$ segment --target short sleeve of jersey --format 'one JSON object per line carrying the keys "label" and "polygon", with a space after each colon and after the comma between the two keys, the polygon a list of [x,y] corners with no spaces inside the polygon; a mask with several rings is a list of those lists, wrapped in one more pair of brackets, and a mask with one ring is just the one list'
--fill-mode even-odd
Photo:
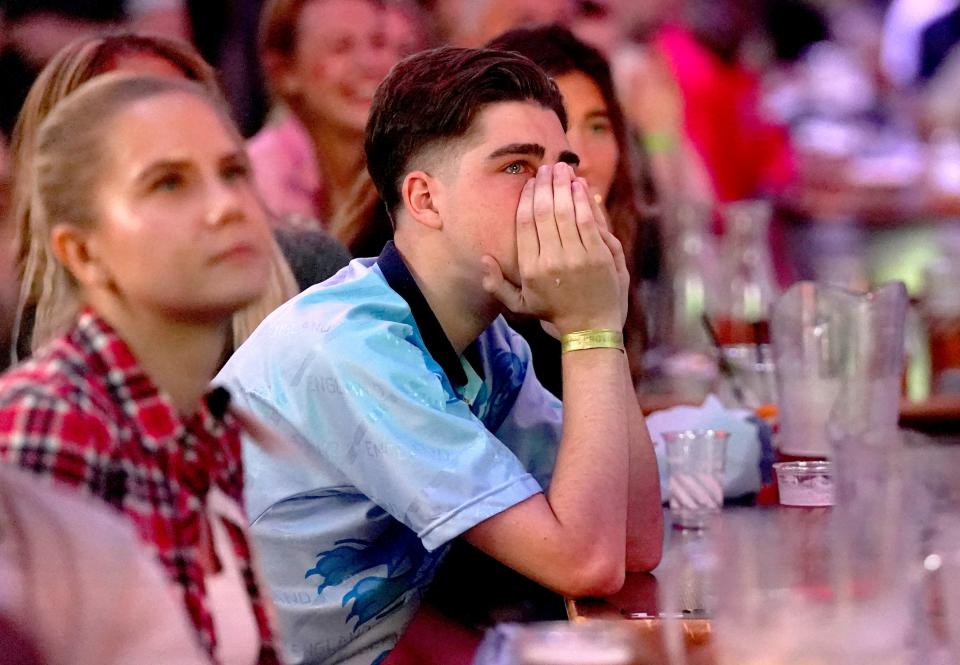
{"label": "short sleeve of jersey", "polygon": [[[543,490],[523,461],[454,394],[444,373],[422,347],[411,323],[403,321],[402,300],[387,306],[399,309],[384,320],[353,309],[342,320],[303,318],[297,308],[310,309],[309,297],[287,306],[283,322],[262,326],[251,339],[257,353],[238,353],[218,378],[228,383],[241,401],[306,452],[303,463],[292,469],[261,454],[247,460],[257,495],[247,497],[250,518],[295,493],[322,487],[354,487],[417,534],[427,550],[434,550],[467,529]],[[507,416],[499,429],[520,432],[524,426],[521,412]],[[306,330],[302,327],[315,320],[329,320],[329,327]]]}

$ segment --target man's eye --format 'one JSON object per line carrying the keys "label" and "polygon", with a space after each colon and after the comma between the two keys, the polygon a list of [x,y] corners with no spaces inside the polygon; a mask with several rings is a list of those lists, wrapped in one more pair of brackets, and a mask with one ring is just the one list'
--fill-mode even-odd
{"label": "man's eye", "polygon": [[513,162],[509,164],[504,168],[504,172],[511,174],[522,174],[525,170],[526,166],[524,162]]}

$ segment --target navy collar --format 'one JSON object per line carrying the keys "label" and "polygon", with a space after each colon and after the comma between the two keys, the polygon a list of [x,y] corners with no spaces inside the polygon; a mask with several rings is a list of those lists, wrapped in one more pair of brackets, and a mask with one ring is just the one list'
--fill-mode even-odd
{"label": "navy collar", "polygon": [[[440,366],[455,387],[461,388],[467,384],[468,380],[459,356],[450,342],[395,245],[393,241],[388,241],[377,259],[377,263],[389,286],[406,301],[428,352]],[[472,353],[475,349],[475,343],[470,345],[466,353],[468,360],[472,360]],[[471,363],[478,372],[483,372],[476,363]]]}

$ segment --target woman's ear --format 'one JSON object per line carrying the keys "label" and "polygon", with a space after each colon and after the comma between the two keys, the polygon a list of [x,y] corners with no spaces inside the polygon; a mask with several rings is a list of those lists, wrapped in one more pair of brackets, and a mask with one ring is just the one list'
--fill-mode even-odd
{"label": "woman's ear", "polygon": [[401,197],[403,205],[409,215],[416,221],[431,228],[439,230],[443,227],[440,211],[440,203],[442,195],[442,183],[436,178],[423,171],[412,171],[405,176],[401,188]]}
{"label": "woman's ear", "polygon": [[97,253],[92,247],[89,234],[75,225],[68,223],[56,224],[51,231],[51,244],[53,253],[57,260],[71,273],[78,283],[85,287],[100,287],[109,285],[110,281],[108,272],[98,258]]}

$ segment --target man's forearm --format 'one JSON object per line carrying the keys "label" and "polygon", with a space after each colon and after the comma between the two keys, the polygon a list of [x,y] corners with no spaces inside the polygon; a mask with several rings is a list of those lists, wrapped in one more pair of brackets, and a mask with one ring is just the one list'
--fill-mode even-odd
{"label": "man's forearm", "polygon": [[626,529],[626,570],[630,572],[648,571],[656,567],[662,555],[663,539],[663,515],[657,462],[653,446],[633,388],[629,369],[624,375],[624,414],[626,419],[629,439],[629,469]]}
{"label": "man's forearm", "polygon": [[629,370],[623,353],[619,350],[602,348],[569,352],[563,355],[564,411],[563,435],[548,497],[551,507],[565,531],[570,530],[579,542],[587,543],[610,556],[625,556],[625,532],[623,527],[627,517],[629,466],[627,422],[622,415],[622,378]]}

